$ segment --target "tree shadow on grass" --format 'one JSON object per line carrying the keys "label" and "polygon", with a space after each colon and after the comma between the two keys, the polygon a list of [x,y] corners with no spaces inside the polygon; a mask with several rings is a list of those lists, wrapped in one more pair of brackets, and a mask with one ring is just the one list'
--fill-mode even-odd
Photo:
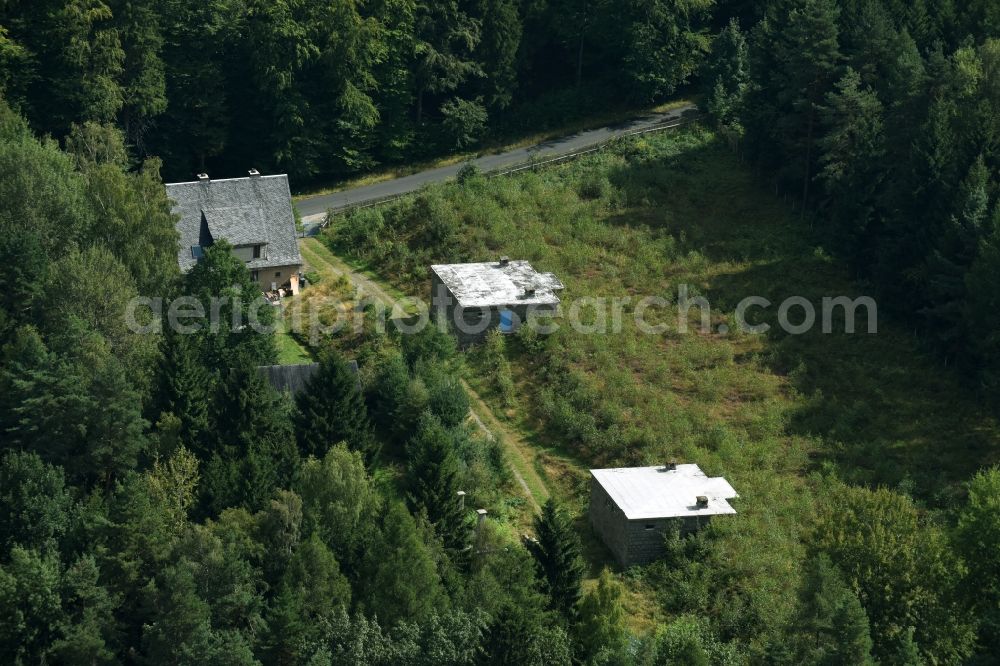
{"label": "tree shadow on grass", "polygon": [[[712,306],[728,314],[747,296],[764,296],[772,305],[754,310],[749,323],[768,323],[764,359],[771,371],[787,377],[795,393],[787,429],[790,434],[818,438],[823,443],[814,463],[833,462],[842,477],[853,482],[900,487],[932,505],[947,505],[976,470],[1000,460],[1000,427],[963,376],[936,360],[881,311],[876,311],[875,332],[869,332],[869,311],[861,306],[855,310],[854,333],[848,331],[844,307],[824,307],[823,298],[874,296],[869,286],[848,280],[846,272],[834,262],[821,256],[807,254],[751,264],[741,270],[711,276],[707,295]],[[815,313],[815,322],[805,334],[790,334],[780,326],[778,314],[781,303],[792,297],[806,299]],[[805,310],[798,304],[790,309],[787,319],[794,325],[804,322]]]}
{"label": "tree shadow on grass", "polygon": [[[609,215],[607,223],[625,226],[641,224],[676,238],[679,258],[694,252],[705,258],[709,267],[699,274],[695,269],[680,270],[679,279],[695,278],[715,313],[731,316],[739,301],[749,296],[763,296],[773,304],[753,311],[752,323],[766,322],[772,327],[765,337],[763,361],[773,373],[787,377],[793,392],[786,430],[790,435],[809,436],[822,442],[812,459],[816,466],[832,463],[842,477],[853,482],[900,487],[932,505],[944,505],[961,492],[961,486],[979,467],[1000,461],[1000,427],[964,376],[942,365],[880,310],[876,334],[867,334],[866,310],[858,309],[855,333],[846,333],[843,308],[835,308],[830,319],[831,333],[822,333],[822,298],[874,296],[872,287],[851,280],[846,268],[822,252],[817,232],[791,212],[786,204],[763,189],[720,142],[686,141],[680,136],[676,152],[662,159],[646,160],[640,156],[610,174],[609,179],[624,195],[629,207],[622,215]],[[806,298],[816,311],[816,323],[806,335],[788,335],[777,326],[779,303],[792,296]],[[803,309],[795,307],[788,316],[794,324],[802,321]]]}

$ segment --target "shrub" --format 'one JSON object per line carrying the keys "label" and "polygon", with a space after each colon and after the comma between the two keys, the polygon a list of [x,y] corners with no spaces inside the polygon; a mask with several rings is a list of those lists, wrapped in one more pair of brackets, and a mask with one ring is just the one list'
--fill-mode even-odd
{"label": "shrub", "polygon": [[488,117],[487,111],[479,102],[454,98],[444,103],[441,107],[441,112],[445,118],[442,123],[443,135],[443,142],[446,147],[460,149],[477,143],[484,133]]}
{"label": "shrub", "polygon": [[470,181],[481,176],[481,170],[472,162],[470,161],[465,163],[459,171],[456,177],[458,184],[465,185]]}

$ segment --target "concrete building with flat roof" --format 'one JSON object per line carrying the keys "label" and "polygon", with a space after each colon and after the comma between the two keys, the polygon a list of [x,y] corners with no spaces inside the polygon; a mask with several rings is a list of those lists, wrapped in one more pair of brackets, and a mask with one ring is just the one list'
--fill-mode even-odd
{"label": "concrete building with flat roof", "polygon": [[730,484],[722,477],[710,478],[695,464],[669,463],[663,466],[599,469],[589,470],[592,475],[589,514],[591,525],[623,567],[652,562],[664,554],[664,530],[675,524],[683,534],[697,530],[709,521],[712,516],[737,513],[727,500],[739,497]]}
{"label": "concrete building with flat roof", "polygon": [[437,317],[444,317],[458,338],[460,345],[465,346],[482,340],[491,329],[498,328],[505,333],[515,332],[532,315],[553,315],[557,313],[560,300],[557,293],[565,287],[554,274],[537,272],[527,260],[512,261],[504,257],[495,262],[432,265],[431,269],[432,285],[432,310]]}

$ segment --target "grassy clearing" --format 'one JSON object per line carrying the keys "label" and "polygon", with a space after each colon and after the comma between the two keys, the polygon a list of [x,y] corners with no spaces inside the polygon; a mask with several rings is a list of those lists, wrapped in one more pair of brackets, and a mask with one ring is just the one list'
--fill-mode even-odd
{"label": "grassy clearing", "polygon": [[278,363],[282,365],[295,365],[312,363],[314,359],[313,355],[307,348],[303,347],[289,331],[284,316],[279,320],[275,335],[275,340],[278,351]]}
{"label": "grassy clearing", "polygon": [[471,409],[489,431],[503,440],[504,448],[507,452],[508,462],[522,479],[529,493],[535,511],[539,510],[551,494],[534,465],[535,452],[525,441],[520,432],[499,420],[477,391],[465,383],[466,390],[470,395]]}
{"label": "grassy clearing", "polygon": [[[711,133],[695,130],[624,141],[619,148],[539,173],[441,186],[389,206],[355,212],[339,220],[326,234],[324,241],[375,266],[405,292],[425,294],[427,264],[508,256],[530,259],[539,270],[556,272],[567,286],[565,297],[659,296],[675,303],[681,284],[712,303],[711,331],[697,332],[697,308],[690,312],[691,332],[681,334],[674,309],[650,312],[647,321],[662,317],[669,330],[652,336],[638,331],[626,306],[621,332],[588,336],[564,328],[554,335],[509,346],[520,407],[507,417],[535,450],[533,464],[549,489],[576,508],[592,563],[608,561],[584,522],[587,466],[657,464],[670,457],[697,462],[710,474],[725,475],[740,493],[737,518],[716,521],[713,531],[727,595],[741,604],[734,612],[776,626],[790,611],[815,503],[823,501],[822,474],[834,474],[851,483],[889,486],[911,495],[930,509],[949,509],[961,493],[961,485],[978,467],[998,461],[998,427],[963,381],[924,353],[911,337],[882,318],[877,335],[843,333],[843,316],[833,319],[833,333],[783,334],[776,325],[778,304],[790,296],[802,296],[819,308],[822,297],[868,293],[822,250],[812,230],[753,182],[751,175]],[[767,335],[718,332],[722,323],[734,330],[734,308],[742,297],[760,294],[775,304],[750,318],[773,326]],[[639,570],[628,575],[639,608],[662,596]]]}

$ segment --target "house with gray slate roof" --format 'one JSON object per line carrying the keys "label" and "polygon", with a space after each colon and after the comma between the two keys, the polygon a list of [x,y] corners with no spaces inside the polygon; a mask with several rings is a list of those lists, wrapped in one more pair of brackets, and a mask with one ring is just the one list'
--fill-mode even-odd
{"label": "house with gray slate roof", "polygon": [[286,175],[263,176],[253,169],[247,178],[212,180],[205,174],[200,174],[198,181],[166,184],[167,194],[172,203],[172,212],[179,216],[177,227],[180,237],[178,261],[182,271],[187,271],[197,263],[206,247],[223,238],[232,245],[234,255],[245,262],[253,277],[265,291],[281,288],[289,288],[297,292],[302,261],[297,242],[297,235],[288,179]]}

